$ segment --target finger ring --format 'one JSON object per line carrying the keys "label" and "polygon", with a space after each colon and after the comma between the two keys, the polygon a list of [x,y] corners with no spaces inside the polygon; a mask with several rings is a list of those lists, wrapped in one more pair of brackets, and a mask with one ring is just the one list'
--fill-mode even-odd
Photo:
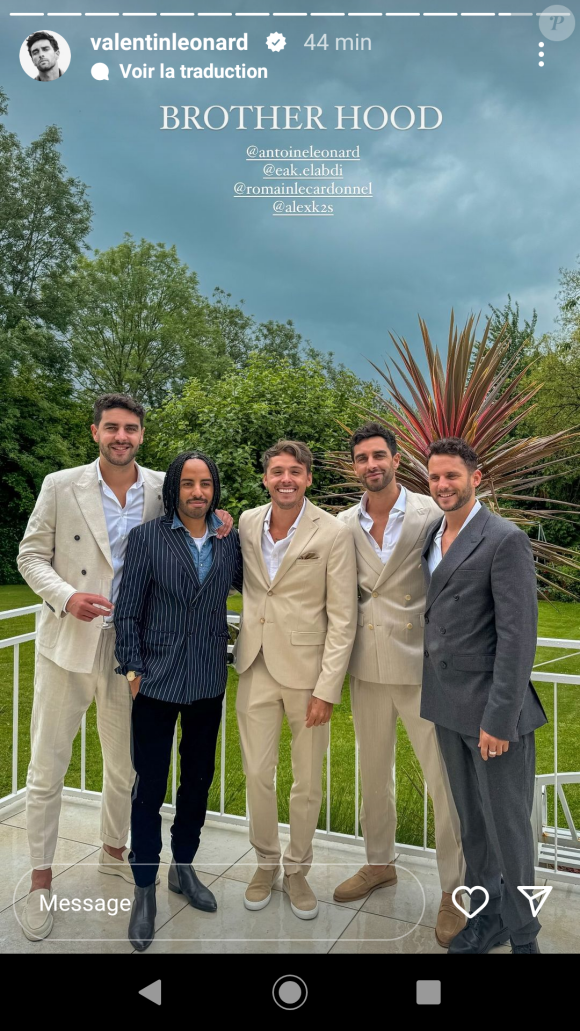
{"label": "finger ring", "polygon": [[497,754],[497,752],[495,751],[489,751],[489,755],[494,756],[498,755]]}

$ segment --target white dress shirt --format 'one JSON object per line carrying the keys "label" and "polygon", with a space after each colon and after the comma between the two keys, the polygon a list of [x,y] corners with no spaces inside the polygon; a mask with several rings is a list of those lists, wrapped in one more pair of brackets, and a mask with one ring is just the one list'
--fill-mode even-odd
{"label": "white dress shirt", "polygon": [[306,499],[304,498],[302,507],[295,521],[289,529],[286,537],[279,541],[275,542],[271,536],[270,531],[270,527],[272,506],[270,505],[268,509],[263,523],[262,542],[262,551],[267,570],[271,581],[273,580],[278,570],[289,547],[298,525],[306,506]]}
{"label": "white dress shirt", "polygon": [[[140,467],[136,465],[138,476],[136,482],[127,489],[125,508],[123,508],[115,494],[103,479],[99,458],[96,465],[108,535],[114,574],[110,601],[114,604],[118,595],[122,576],[128,535],[131,529],[141,524],[143,519],[144,497],[143,477]],[[114,614],[104,617],[104,622],[112,622]]]}
{"label": "white dress shirt", "polygon": [[[447,525],[446,518],[444,517],[440,527],[435,536],[428,553],[427,558],[429,569],[431,576],[443,558],[441,547],[441,541]],[[482,507],[480,502],[476,499],[475,504],[461,527],[459,533],[464,529]]]}
{"label": "white dress shirt", "polygon": [[387,562],[397,543],[402,529],[406,507],[406,489],[400,485],[399,497],[390,512],[383,536],[382,546],[380,546],[370,532],[374,523],[373,519],[367,512],[366,504],[368,496],[366,492],[361,499],[359,506],[359,516],[360,524],[372,546],[383,564]]}

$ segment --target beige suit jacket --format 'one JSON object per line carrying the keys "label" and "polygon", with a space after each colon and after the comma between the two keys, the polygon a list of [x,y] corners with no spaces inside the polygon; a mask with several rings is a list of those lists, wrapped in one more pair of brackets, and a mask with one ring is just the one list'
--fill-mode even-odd
{"label": "beige suit jacket", "polygon": [[[60,666],[70,671],[87,673],[92,671],[101,625],[100,618],[85,623],[63,612],[63,607],[70,595],[77,591],[99,594],[109,598],[113,574],[108,535],[95,462],[88,465],[49,474],[45,479],[20,546],[18,561],[19,571],[27,583],[44,601],[40,615],[36,642],[39,652]],[[162,493],[164,474],[141,467],[144,484],[143,523],[163,514]]]}
{"label": "beige suit jacket", "polygon": [[272,677],[285,687],[312,690],[315,696],[332,703],[339,703],[356,630],[357,595],[355,550],[351,529],[307,500],[305,510],[279,569],[271,583],[264,562],[261,543],[264,518],[269,506],[265,505],[243,513],[240,519],[239,528],[244,564],[243,617],[235,652],[235,666],[239,673],[246,672],[262,649],[265,662]]}
{"label": "beige suit jacket", "polygon": [[382,563],[360,524],[359,504],[339,514],[338,519],[352,529],[356,548],[359,598],[356,638],[349,665],[349,673],[359,679],[374,683],[418,685],[422,680],[424,620],[426,592],[421,563],[421,553],[427,530],[434,520],[441,517],[441,511],[432,498],[407,491],[406,509],[400,536],[386,564]]}

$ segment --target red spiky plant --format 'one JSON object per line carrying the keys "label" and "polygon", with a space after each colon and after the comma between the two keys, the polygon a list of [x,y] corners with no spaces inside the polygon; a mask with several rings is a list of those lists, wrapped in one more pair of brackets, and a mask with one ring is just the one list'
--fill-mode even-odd
{"label": "red spiky plant", "polygon": [[[463,437],[479,454],[483,477],[477,496],[494,511],[528,529],[550,519],[577,521],[580,506],[543,496],[546,483],[561,475],[579,455],[569,455],[580,434],[575,428],[542,437],[515,437],[510,434],[534,409],[533,399],[542,386],[528,381],[531,364],[515,375],[521,352],[510,358],[507,326],[493,341],[489,340],[490,320],[486,324],[479,342],[476,337],[478,320],[471,315],[462,329],[457,328],[452,312],[446,360],[433,345],[425,321],[419,318],[429,380],[424,377],[406,339],[390,334],[400,360],[390,362],[403,385],[399,386],[387,362],[385,370],[370,362],[387,385],[387,396],[377,393],[377,410],[361,410],[361,417],[382,423],[396,434],[402,458],[397,479],[412,491],[429,494],[426,454],[431,441],[450,436]],[[577,552],[531,536],[531,544],[538,562],[538,579],[573,596],[580,568]],[[350,455],[346,452],[328,454],[325,466],[343,477],[333,495],[326,495],[328,507],[336,509],[359,499],[361,491],[350,464]]]}

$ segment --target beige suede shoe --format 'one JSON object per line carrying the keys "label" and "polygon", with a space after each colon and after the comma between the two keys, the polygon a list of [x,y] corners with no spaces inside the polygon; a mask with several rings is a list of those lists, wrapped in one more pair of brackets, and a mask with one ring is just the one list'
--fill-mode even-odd
{"label": "beige suede shoe", "polygon": [[[128,861],[129,852],[128,848],[124,849],[123,854],[123,859],[119,860],[106,851],[102,846],[99,855],[98,869],[101,873],[120,876],[133,885],[135,884],[134,878],[131,866]],[[159,886],[160,880],[159,875],[156,876],[155,884]]]}
{"label": "beige suede shoe", "polygon": [[52,889],[41,888],[30,892],[26,899],[26,903],[21,916],[21,923],[25,936],[32,941],[44,939],[49,935],[52,929],[54,920],[52,912],[46,908],[52,899]]}
{"label": "beige suede shoe", "polygon": [[289,895],[292,911],[294,915],[301,919],[312,919],[317,917],[319,909],[318,902],[303,873],[299,872],[295,872],[288,875],[285,874],[283,880],[283,889]]}
{"label": "beige suede shoe", "polygon": [[453,904],[451,896],[444,893],[438,914],[435,931],[436,938],[439,945],[444,948],[448,948],[453,939],[466,925],[467,921],[467,917]]}
{"label": "beige suede shoe", "polygon": [[275,880],[279,872],[279,866],[268,868],[262,868],[258,867],[244,895],[244,906],[249,910],[254,911],[263,909],[270,902],[272,889]]}
{"label": "beige suede shoe", "polygon": [[394,885],[397,881],[397,874],[394,864],[389,864],[386,870],[370,865],[363,866],[355,875],[338,885],[334,892],[334,900],[338,902],[346,902],[358,900],[364,898],[377,888]]}

